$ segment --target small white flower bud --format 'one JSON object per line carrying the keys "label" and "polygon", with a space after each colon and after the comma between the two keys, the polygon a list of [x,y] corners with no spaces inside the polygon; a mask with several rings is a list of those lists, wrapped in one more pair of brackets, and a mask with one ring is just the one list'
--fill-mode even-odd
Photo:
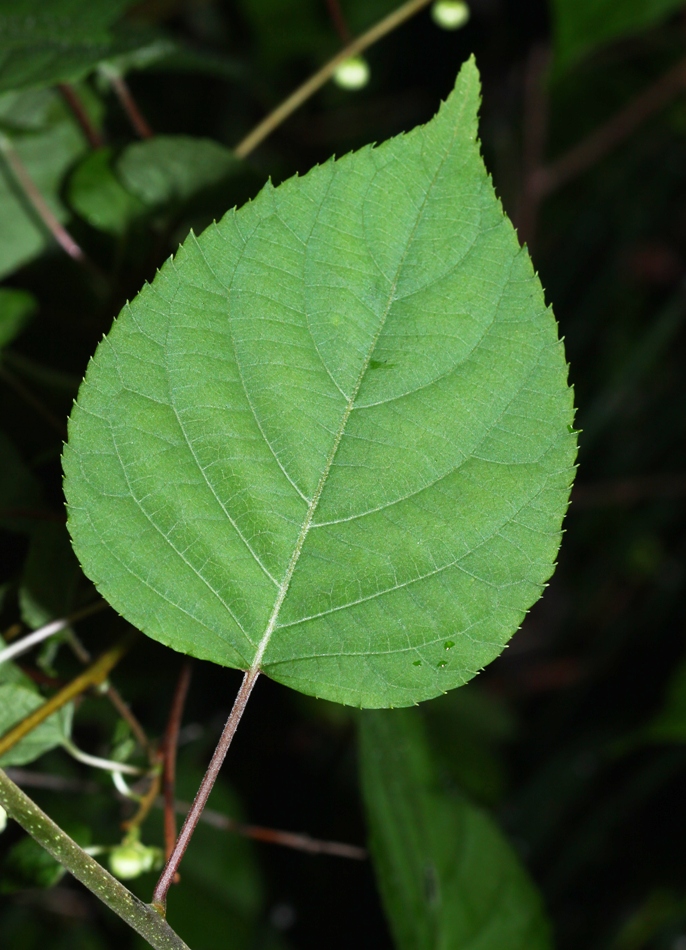
{"label": "small white flower bud", "polygon": [[435,23],[440,27],[447,30],[454,30],[458,29],[466,24],[470,17],[470,10],[468,5],[462,0],[437,0],[433,4],[431,10],[432,17]]}
{"label": "small white flower bud", "polygon": [[336,70],[333,77],[334,81],[339,87],[350,90],[357,90],[366,86],[370,78],[370,69],[368,64],[365,59],[359,56],[354,56],[344,61]]}

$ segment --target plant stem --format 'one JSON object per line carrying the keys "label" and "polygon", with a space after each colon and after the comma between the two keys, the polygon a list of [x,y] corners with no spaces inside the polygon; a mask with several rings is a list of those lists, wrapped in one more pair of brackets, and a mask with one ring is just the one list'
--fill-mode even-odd
{"label": "plant stem", "polygon": [[99,600],[63,618],[51,622],[39,628],[11,645],[0,651],[0,665],[26,652],[39,643],[63,630],[72,623],[83,618],[105,609],[108,605],[105,600]]}
{"label": "plant stem", "polygon": [[10,816],[78,880],[145,939],[156,950],[190,950],[187,946],[154,909],[137,898],[93,858],[82,849],[0,770],[0,803]]}
{"label": "plant stem", "polygon": [[26,198],[44,224],[64,251],[73,259],[83,264],[87,259],[82,249],[73,239],[59,221],[46,202],[40,191],[34,182],[16,150],[6,135],[0,133],[0,148],[17,182]]}
{"label": "plant stem", "polygon": [[[205,809],[202,816],[204,822],[214,827],[267,843],[283,846],[313,854],[325,854],[357,860],[365,860],[368,854],[364,848],[340,842],[315,839],[305,834],[301,834],[237,822],[232,818],[210,809]],[[187,803],[178,802],[175,808],[184,815],[190,807]]]}
{"label": "plant stem", "polygon": [[154,890],[152,903],[161,913],[165,912],[167,894],[214,785],[253,688],[259,676],[259,670],[252,668],[246,672],[221,736],[204,777],[184,823],[171,855]]}
{"label": "plant stem", "polygon": [[146,754],[152,766],[155,758],[155,751],[144,729],[132,711],[115,686],[110,684],[107,689],[106,694],[113,706],[122,718],[129,726],[140,747]]}
{"label": "plant stem", "polygon": [[72,111],[87,139],[91,147],[95,149],[101,148],[104,143],[102,136],[92,121],[79,96],[73,86],[68,83],[60,83],[57,88]]}
{"label": "plant stem", "polygon": [[[288,847],[312,854],[324,854],[358,860],[365,860],[368,854],[364,848],[346,843],[316,839],[306,834],[300,834],[254,825],[245,824],[212,809],[205,808],[201,816],[201,822],[216,828],[267,843]],[[57,791],[89,794],[101,790],[97,783],[87,781],[70,779],[48,773],[35,772],[17,767],[9,767],[7,771],[8,776],[19,785],[49,789]],[[176,800],[174,805],[175,813],[186,817],[190,809],[190,803]],[[155,807],[164,808],[164,800],[160,797],[154,803]]]}
{"label": "plant stem", "polygon": [[274,130],[332,77],[339,65],[352,56],[359,54],[426,7],[432,0],[409,0],[348,45],[329,61],[263,120],[235,147],[234,152],[238,158],[244,158],[268,137]]}
{"label": "plant stem", "polygon": [[130,631],[113,647],[98,658],[92,665],[34,711],[13,727],[0,738],[0,757],[5,754],[34,729],[59,709],[91,687],[101,685],[111,671],[127,652],[138,635],[138,631]]}
{"label": "plant stem", "polygon": [[74,759],[92,767],[106,771],[132,775],[140,775],[144,774],[144,770],[138,767],[123,763],[94,756],[81,750],[68,739],[64,739],[61,744],[64,748]]}
{"label": "plant stem", "polygon": [[351,41],[352,37],[338,0],[327,0],[327,5],[330,17],[342,43],[346,45]]}
{"label": "plant stem", "polygon": [[154,137],[154,133],[139,108],[123,76],[118,71],[104,67],[100,67],[109,82],[137,135],[142,139],[148,139]]}
{"label": "plant stem", "polygon": [[176,839],[175,794],[176,759],[179,731],[184,707],[190,683],[192,666],[187,658],[183,663],[173,698],[163,742],[163,782],[165,859],[169,860],[173,852]]}

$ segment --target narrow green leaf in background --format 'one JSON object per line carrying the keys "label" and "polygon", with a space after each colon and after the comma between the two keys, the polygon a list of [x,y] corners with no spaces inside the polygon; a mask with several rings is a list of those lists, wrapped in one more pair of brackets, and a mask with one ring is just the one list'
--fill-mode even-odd
{"label": "narrow green leaf in background", "polygon": [[360,706],[408,705],[461,685],[500,653],[553,571],[577,451],[563,346],[535,274],[494,193],[477,146],[478,72],[470,60],[435,119],[411,133],[314,169],[260,195],[196,239],[194,235],[120,316],[90,365],[71,418],[64,460],[70,531],[83,568],[114,607],[143,631],[184,653],[268,675],[305,693]]}
{"label": "narrow green leaf in background", "polygon": [[418,713],[413,710],[367,711],[360,715],[361,778],[370,833],[370,845],[379,887],[398,950],[548,950],[552,947],[550,929],[537,892],[509,844],[488,815],[459,794],[449,794],[438,786]]}
{"label": "narrow green leaf in background", "polygon": [[[0,758],[0,768],[27,764],[38,758],[46,752],[61,745],[64,739],[70,736],[74,704],[70,703],[44,721]],[[37,691],[18,684],[0,685],[0,736],[4,735],[9,729],[43,704],[44,700]]]}
{"label": "narrow green leaf in background", "polygon": [[596,48],[621,37],[640,32],[683,7],[683,0],[552,0],[554,25],[556,65],[558,69],[566,69]]}

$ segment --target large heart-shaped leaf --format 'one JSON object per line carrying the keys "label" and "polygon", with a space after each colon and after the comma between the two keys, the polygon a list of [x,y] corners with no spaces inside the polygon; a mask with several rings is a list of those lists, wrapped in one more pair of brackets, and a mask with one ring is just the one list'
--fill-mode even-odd
{"label": "large heart-shaped leaf", "polygon": [[64,457],[70,530],[84,569],[115,608],[150,635],[182,652],[234,667],[257,669],[304,692],[351,704],[382,706],[411,704],[462,684],[499,653],[552,573],[577,450],[564,352],[530,263],[493,193],[477,144],[478,73],[470,61],[435,120],[411,133],[326,164],[261,195],[186,244],[122,314],[93,358],[70,422],[70,441]]}

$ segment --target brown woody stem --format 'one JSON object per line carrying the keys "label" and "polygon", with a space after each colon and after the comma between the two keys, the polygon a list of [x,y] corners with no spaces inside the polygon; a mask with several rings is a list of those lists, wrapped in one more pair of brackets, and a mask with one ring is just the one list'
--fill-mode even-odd
{"label": "brown woody stem", "polygon": [[67,254],[75,260],[81,263],[86,263],[85,253],[64,228],[46,202],[43,196],[31,177],[19,155],[7,136],[0,134],[0,148],[11,171],[26,198],[42,221],[58,243]]}
{"label": "brown woody stem", "polygon": [[162,873],[153,893],[152,905],[161,913],[165,913],[167,895],[170,887],[173,882],[179,866],[211,792],[245,709],[252,690],[259,676],[259,670],[251,669],[246,672],[221,736],[204,777],[186,818],[172,853]]}
{"label": "brown woody stem", "polygon": [[126,113],[137,135],[142,139],[148,139],[153,137],[154,133],[137,104],[124,77],[114,70],[108,69],[104,72],[122,107]]}
{"label": "brown woody stem", "polygon": [[57,88],[72,111],[87,139],[91,147],[95,149],[103,147],[104,142],[102,136],[92,121],[78,94],[72,85],[68,83],[60,83]]}
{"label": "brown woody stem", "polygon": [[173,853],[176,837],[175,787],[176,777],[176,760],[178,737],[185,703],[190,683],[192,666],[187,658],[183,663],[173,698],[163,742],[163,783],[165,855],[167,862]]}
{"label": "brown woody stem", "polygon": [[351,41],[352,37],[340,5],[339,0],[327,0],[327,5],[330,17],[342,43],[346,45]]}

